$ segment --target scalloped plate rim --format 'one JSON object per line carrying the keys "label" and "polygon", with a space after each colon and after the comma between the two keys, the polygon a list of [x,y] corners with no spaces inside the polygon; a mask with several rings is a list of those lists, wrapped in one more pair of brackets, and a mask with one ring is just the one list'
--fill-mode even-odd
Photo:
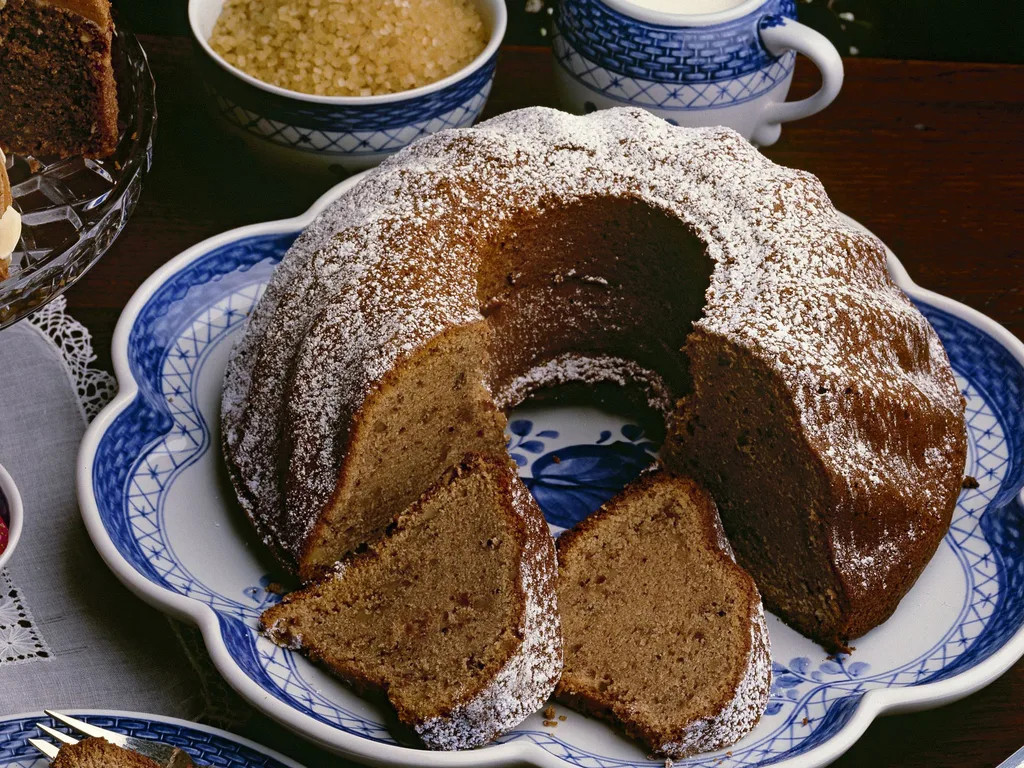
{"label": "scalloped plate rim", "polygon": [[[339,183],[316,200],[308,210],[299,216],[236,228],[200,242],[161,266],[137,289],[120,316],[112,340],[111,353],[120,392],[93,421],[83,439],[78,456],[77,479],[80,508],[91,539],[108,567],[136,595],[159,609],[199,626],[212,661],[221,675],[249,704],[323,748],[371,764],[395,766],[507,766],[526,763],[543,768],[564,768],[567,763],[528,740],[517,740],[478,749],[458,752],[435,752],[376,742],[316,720],[269,696],[237,666],[220,636],[218,614],[206,604],[160,587],[139,574],[121,555],[109,537],[101,519],[92,488],[93,459],[100,440],[114,419],[134,400],[139,388],[128,367],[128,337],[141,309],[167,279],[212,250],[250,236],[275,234],[304,228],[332,201],[359,182],[367,171]],[[959,700],[991,683],[1024,655],[1024,626],[1000,648],[978,664],[950,678],[917,686],[871,690],[863,694],[850,720],[829,740],[805,752],[771,764],[779,768],[823,766],[835,760],[853,745],[877,716],[930,709]],[[885,245],[890,274],[903,291],[976,326],[1000,343],[1024,369],[1024,344],[991,318],[957,301],[916,285],[894,253]],[[857,228],[871,232],[841,211],[839,216]]]}

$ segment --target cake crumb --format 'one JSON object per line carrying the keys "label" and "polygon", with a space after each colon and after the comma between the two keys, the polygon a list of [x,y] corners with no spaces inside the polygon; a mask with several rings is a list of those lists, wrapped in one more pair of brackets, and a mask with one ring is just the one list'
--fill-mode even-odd
{"label": "cake crumb", "polygon": [[809,723],[809,722],[808,718],[806,716],[802,718],[801,724],[806,727]]}
{"label": "cake crumb", "polygon": [[277,595],[283,595],[287,593],[287,590],[284,586],[277,582],[269,582],[266,587],[266,592],[271,593]]}
{"label": "cake crumb", "polygon": [[559,721],[563,721],[563,723],[567,719],[565,715],[559,715],[558,718]]}
{"label": "cake crumb", "polygon": [[544,720],[543,722],[543,726],[553,728],[557,727],[558,723],[557,721],[551,720]]}
{"label": "cake crumb", "polygon": [[553,720],[556,716],[556,711],[553,705],[548,705],[543,711],[542,713],[545,719],[549,720]]}
{"label": "cake crumb", "polygon": [[972,476],[966,475],[962,482],[962,488],[967,489],[978,489],[980,484],[978,480]]}
{"label": "cake crumb", "polygon": [[553,463],[558,464],[562,463],[561,462],[561,458],[556,455],[552,455],[551,459]]}

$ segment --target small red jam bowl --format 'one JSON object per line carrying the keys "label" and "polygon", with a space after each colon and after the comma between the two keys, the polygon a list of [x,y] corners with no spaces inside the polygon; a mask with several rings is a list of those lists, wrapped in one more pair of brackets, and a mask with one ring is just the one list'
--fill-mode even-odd
{"label": "small red jam bowl", "polygon": [[0,520],[4,524],[0,530],[0,569],[6,566],[16,548],[21,536],[23,524],[23,508],[21,496],[11,476],[4,467],[0,464]]}

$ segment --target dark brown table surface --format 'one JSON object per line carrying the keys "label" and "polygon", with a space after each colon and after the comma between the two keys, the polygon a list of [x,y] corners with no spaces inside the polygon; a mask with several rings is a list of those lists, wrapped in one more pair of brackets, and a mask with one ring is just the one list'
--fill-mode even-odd
{"label": "dark brown table surface", "polygon": [[[846,83],[837,101],[820,115],[785,127],[780,142],[764,152],[777,162],[811,171],[822,179],[837,207],[871,229],[893,249],[917,283],[979,309],[1024,339],[1024,278],[1022,202],[1024,189],[1024,66],[847,59]],[[324,190],[322,185],[270,172],[219,131],[204,109],[202,88],[186,38],[142,36],[157,82],[160,117],[153,169],[131,222],[101,262],[67,293],[69,310],[92,330],[102,366],[109,368],[109,340],[121,309],[144,279],[170,258],[204,238],[240,225],[299,214]],[[957,766],[994,766],[1024,744],[1024,661],[985,689],[955,704],[932,711],[878,719],[836,766]],[[531,105],[556,105],[548,49],[509,47],[502,53],[487,115]],[[794,96],[816,87],[812,67],[798,67]],[[312,764],[322,761],[300,746],[295,756]]]}

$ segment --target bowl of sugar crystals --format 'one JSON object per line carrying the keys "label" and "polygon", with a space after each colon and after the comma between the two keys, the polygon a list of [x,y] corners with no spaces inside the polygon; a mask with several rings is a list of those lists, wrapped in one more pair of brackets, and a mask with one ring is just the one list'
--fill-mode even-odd
{"label": "bowl of sugar crystals", "polygon": [[220,123],[263,158],[280,167],[328,173],[338,178],[370,167],[419,138],[443,129],[469,126],[479,117],[492,86],[498,48],[506,30],[507,14],[503,0],[383,0],[369,4],[358,0],[189,0],[189,22],[211,109]]}

